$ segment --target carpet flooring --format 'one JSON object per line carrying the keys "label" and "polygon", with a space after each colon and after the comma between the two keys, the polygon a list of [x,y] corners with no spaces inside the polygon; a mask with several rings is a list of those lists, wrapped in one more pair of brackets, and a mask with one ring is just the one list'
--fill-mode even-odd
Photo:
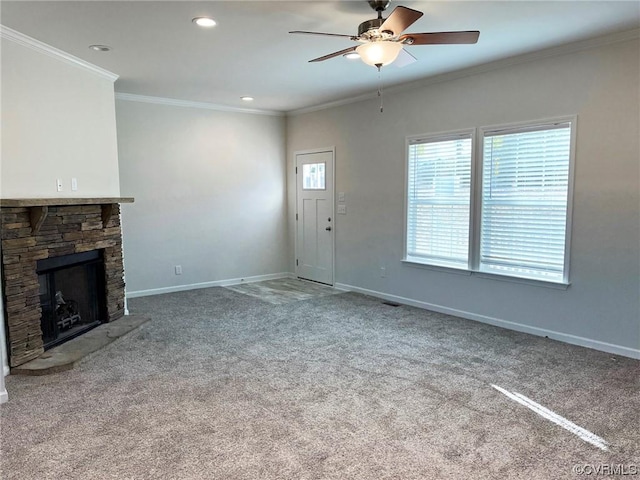
{"label": "carpet flooring", "polygon": [[[130,311],[152,318],[142,327],[99,352],[73,370],[43,377],[10,376],[5,379],[10,401],[0,407],[0,475],[1,479],[267,479],[574,479],[591,468],[640,466],[640,386],[638,361],[405,306],[386,306],[377,299],[352,293],[319,296],[278,305],[222,287],[131,299]],[[515,400],[516,394],[525,396],[606,441],[606,452]]]}
{"label": "carpet flooring", "polygon": [[307,300],[312,298],[340,293],[340,291],[328,286],[321,284],[297,279],[285,278],[252,283],[248,283],[225,287],[230,290],[248,295],[262,300],[275,305],[280,305],[296,301]]}

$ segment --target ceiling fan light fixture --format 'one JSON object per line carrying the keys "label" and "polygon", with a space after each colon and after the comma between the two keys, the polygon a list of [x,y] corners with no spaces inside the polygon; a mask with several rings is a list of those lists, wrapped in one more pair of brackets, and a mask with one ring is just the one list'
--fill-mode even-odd
{"label": "ceiling fan light fixture", "polygon": [[357,47],[356,51],[360,56],[363,62],[369,65],[374,66],[382,65],[383,66],[388,65],[395,61],[403,47],[402,43],[391,41],[377,41],[363,44]]}

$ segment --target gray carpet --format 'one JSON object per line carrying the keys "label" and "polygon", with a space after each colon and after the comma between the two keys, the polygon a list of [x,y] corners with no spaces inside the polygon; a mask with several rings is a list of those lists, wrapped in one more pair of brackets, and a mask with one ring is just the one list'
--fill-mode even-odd
{"label": "gray carpet", "polygon": [[[138,330],[101,351],[74,370],[44,377],[8,376],[9,403],[1,406],[1,479],[402,479],[575,479],[574,465],[639,464],[640,362],[408,307],[389,307],[370,297],[347,293],[276,305],[220,287],[131,300],[131,311],[153,318]],[[600,450],[500,393],[491,384],[526,396],[608,441],[609,451]]]}
{"label": "gray carpet", "polygon": [[237,285],[225,287],[230,290],[248,295],[262,300],[275,305],[280,305],[302,300],[307,300],[312,298],[340,293],[340,291],[328,286],[321,284],[297,279],[287,278],[260,282],[239,284]]}

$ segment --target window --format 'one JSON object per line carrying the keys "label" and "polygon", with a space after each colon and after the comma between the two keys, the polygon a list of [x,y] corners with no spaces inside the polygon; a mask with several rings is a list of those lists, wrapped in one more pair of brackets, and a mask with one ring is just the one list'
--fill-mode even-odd
{"label": "window", "polygon": [[473,132],[422,138],[411,137],[408,142],[406,245],[405,261],[430,265],[460,268],[470,271],[564,284],[568,283],[568,249],[572,164],[572,140],[576,119],[563,119],[551,122],[479,130],[479,162],[473,169]]}
{"label": "window", "polygon": [[571,135],[571,123],[551,124],[505,131],[485,131],[483,141],[482,208],[479,269],[483,271],[521,277],[560,282],[565,281],[565,245],[567,217]]}
{"label": "window", "polygon": [[423,138],[410,140],[408,148],[407,251],[407,259],[438,265],[464,268],[468,266],[472,149],[472,132],[442,137]]}
{"label": "window", "polygon": [[317,163],[315,164],[303,164],[303,190],[325,190],[325,163]]}

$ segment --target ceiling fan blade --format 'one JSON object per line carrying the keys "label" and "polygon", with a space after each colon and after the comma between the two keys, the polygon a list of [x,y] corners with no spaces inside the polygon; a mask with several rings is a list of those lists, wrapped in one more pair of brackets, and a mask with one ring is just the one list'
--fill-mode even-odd
{"label": "ceiling fan blade", "polygon": [[478,40],[480,32],[478,31],[457,31],[455,32],[445,32],[423,33],[404,34],[399,37],[399,41],[409,45],[422,45],[445,44],[475,44]]}
{"label": "ceiling fan blade", "polygon": [[352,39],[355,38],[351,35],[341,34],[325,33],[321,32],[299,31],[291,31],[288,33],[293,34],[302,34],[313,35],[330,36],[348,38]]}
{"label": "ceiling fan blade", "polygon": [[311,60],[308,62],[318,62],[326,60],[352,52],[356,51],[356,46],[339,51],[320,57]]}
{"label": "ceiling fan blade", "polygon": [[402,68],[417,61],[416,57],[415,57],[409,52],[403,48],[396,59],[393,63],[396,67]]}
{"label": "ceiling fan blade", "polygon": [[380,27],[379,31],[392,31],[394,36],[398,35],[420,18],[423,14],[422,12],[398,5]]}

